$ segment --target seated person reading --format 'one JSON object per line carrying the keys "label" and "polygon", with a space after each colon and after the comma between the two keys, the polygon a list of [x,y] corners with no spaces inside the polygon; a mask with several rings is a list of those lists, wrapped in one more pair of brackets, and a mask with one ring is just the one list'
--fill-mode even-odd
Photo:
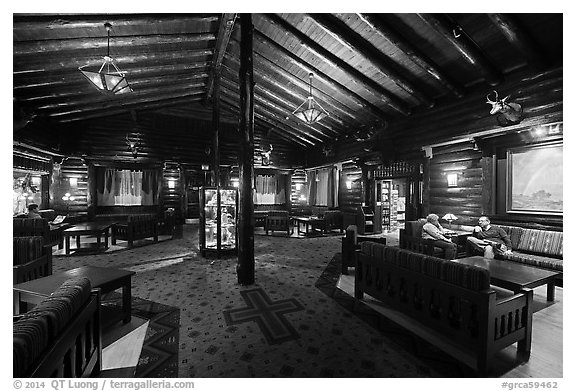
{"label": "seated person reading", "polygon": [[37,219],[42,218],[38,211],[38,205],[33,203],[28,205],[28,213],[27,218]]}
{"label": "seated person reading", "polygon": [[445,253],[445,259],[454,259],[456,255],[457,249],[457,245],[443,235],[445,232],[443,228],[439,223],[439,219],[438,215],[434,214],[429,214],[426,219],[427,221],[422,228],[422,238],[433,241],[433,245],[440,248],[444,249]]}
{"label": "seated person reading", "polygon": [[502,228],[493,226],[491,226],[489,218],[485,216],[481,216],[478,221],[479,225],[475,227],[472,236],[467,238],[467,245],[477,252],[483,253],[485,258],[494,259],[495,253],[500,254],[511,254],[511,240]]}

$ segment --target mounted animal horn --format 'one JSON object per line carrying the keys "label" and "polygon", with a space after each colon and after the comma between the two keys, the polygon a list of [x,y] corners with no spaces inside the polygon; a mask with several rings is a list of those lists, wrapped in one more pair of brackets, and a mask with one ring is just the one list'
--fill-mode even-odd
{"label": "mounted animal horn", "polygon": [[138,151],[139,141],[137,138],[135,141],[129,139],[128,135],[126,135],[126,138],[127,144],[134,159],[138,158],[137,157]]}
{"label": "mounted animal horn", "polygon": [[490,113],[492,115],[497,114],[497,120],[500,126],[506,126],[519,123],[523,118],[523,110],[521,104],[510,102],[509,104],[507,101],[510,97],[509,95],[502,99],[498,99],[498,92],[494,90],[493,92],[495,95],[495,100],[490,99],[490,94],[486,95],[487,100],[486,104],[491,104],[492,106]]}

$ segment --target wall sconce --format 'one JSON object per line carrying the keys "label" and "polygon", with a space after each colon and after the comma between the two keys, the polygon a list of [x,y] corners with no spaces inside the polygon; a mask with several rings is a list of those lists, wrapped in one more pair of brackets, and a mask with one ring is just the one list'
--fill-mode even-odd
{"label": "wall sconce", "polygon": [[201,168],[202,168],[203,171],[208,171],[209,169],[209,165],[207,164],[202,164]]}
{"label": "wall sconce", "polygon": [[31,178],[31,182],[33,185],[40,186],[41,184],[41,177],[37,176],[32,176]]}
{"label": "wall sconce", "polygon": [[69,179],[69,183],[71,187],[77,187],[78,183],[78,178],[76,177],[70,177]]}
{"label": "wall sconce", "polygon": [[171,179],[169,180],[168,181],[168,188],[170,189],[174,189],[175,187],[175,180]]}
{"label": "wall sconce", "polygon": [[295,186],[296,190],[299,191],[302,189],[302,183],[296,183]]}
{"label": "wall sconce", "polygon": [[232,186],[236,188],[240,187],[239,186],[239,179],[233,178],[235,179],[231,179]]}
{"label": "wall sconce", "polygon": [[350,180],[348,180],[344,183],[346,184],[346,187],[349,191],[352,187],[352,181]]}
{"label": "wall sconce", "polygon": [[448,187],[457,187],[458,185],[458,174],[456,173],[447,173],[446,175],[447,179]]}

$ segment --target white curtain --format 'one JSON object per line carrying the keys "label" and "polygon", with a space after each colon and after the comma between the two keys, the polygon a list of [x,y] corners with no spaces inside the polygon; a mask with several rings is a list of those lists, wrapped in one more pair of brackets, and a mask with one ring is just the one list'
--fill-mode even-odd
{"label": "white curtain", "polygon": [[329,203],[329,180],[331,172],[331,169],[323,169],[317,170],[316,175],[316,201],[315,205],[320,206],[329,206],[328,201]]}
{"label": "white curtain", "polygon": [[255,204],[282,204],[286,203],[285,186],[281,181],[285,180],[284,175],[256,175],[256,189],[255,196],[256,194]]}
{"label": "white curtain", "polygon": [[142,205],[142,172],[140,171],[121,170],[116,172],[120,178],[119,195],[114,197],[115,205]]}

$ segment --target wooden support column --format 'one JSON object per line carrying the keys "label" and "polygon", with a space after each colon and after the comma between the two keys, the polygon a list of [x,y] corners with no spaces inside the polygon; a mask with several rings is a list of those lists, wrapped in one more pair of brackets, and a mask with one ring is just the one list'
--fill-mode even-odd
{"label": "wooden support column", "polygon": [[220,68],[218,68],[213,71],[214,74],[213,85],[214,92],[212,102],[212,106],[213,108],[212,113],[213,135],[213,165],[212,186],[220,187],[220,165],[219,142],[220,114]]}
{"label": "wooden support column", "polygon": [[252,193],[252,187],[254,175],[254,93],[253,70],[253,52],[252,47],[253,31],[252,18],[251,14],[240,14],[241,33],[239,81],[240,93],[240,109],[239,132],[240,151],[238,160],[239,164],[239,191],[238,248],[238,263],[237,268],[238,284],[243,285],[249,285],[254,283],[255,277],[254,238],[254,209]]}

